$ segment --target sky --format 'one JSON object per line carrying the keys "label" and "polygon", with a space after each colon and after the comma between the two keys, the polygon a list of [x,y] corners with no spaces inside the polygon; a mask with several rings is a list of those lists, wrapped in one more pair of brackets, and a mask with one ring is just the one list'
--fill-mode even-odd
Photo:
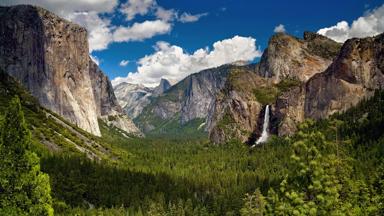
{"label": "sky", "polygon": [[302,38],[303,31],[313,31],[329,37],[339,42],[343,42],[351,37],[363,37],[376,35],[384,31],[384,0],[350,0],[294,1],[220,0],[79,0],[0,0],[0,5],[33,4],[46,8],[62,17],[85,27],[88,31],[90,54],[93,59],[108,76],[114,85],[123,82],[142,84],[149,87],[157,85],[162,77],[174,83],[184,78],[190,74],[205,69],[242,60],[250,62],[257,62],[267,46],[269,38],[277,32],[284,32]]}

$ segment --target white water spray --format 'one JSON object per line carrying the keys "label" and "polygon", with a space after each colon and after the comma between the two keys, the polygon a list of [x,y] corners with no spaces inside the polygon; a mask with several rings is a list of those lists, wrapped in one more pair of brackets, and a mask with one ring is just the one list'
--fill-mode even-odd
{"label": "white water spray", "polygon": [[252,148],[261,143],[262,143],[266,142],[269,136],[268,132],[269,122],[269,105],[267,105],[265,110],[263,126],[262,134],[261,135],[252,147]]}

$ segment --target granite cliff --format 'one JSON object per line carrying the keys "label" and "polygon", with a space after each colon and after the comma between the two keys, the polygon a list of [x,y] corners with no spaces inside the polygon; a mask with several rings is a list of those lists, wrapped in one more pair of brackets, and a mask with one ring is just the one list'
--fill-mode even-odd
{"label": "granite cliff", "polygon": [[35,96],[42,106],[58,114],[79,127],[97,136],[101,136],[97,118],[106,115],[114,114],[122,111],[117,104],[111,87],[108,78],[104,76],[96,64],[90,60],[87,38],[87,32],[84,28],[59,17],[43,8],[25,5],[20,5],[11,7],[0,7],[0,68],[15,78]]}
{"label": "granite cliff", "polygon": [[383,34],[373,37],[358,39],[351,39],[345,42],[342,46],[327,38],[313,33],[306,32],[303,39],[297,39],[284,34],[278,34],[272,37],[266,50],[260,62],[254,71],[240,71],[230,75],[224,88],[216,97],[214,109],[210,115],[208,127],[211,140],[216,143],[222,143],[232,138],[237,138],[244,142],[253,142],[255,137],[259,136],[262,124],[261,117],[267,104],[272,105],[270,133],[274,133],[281,136],[293,134],[296,130],[297,125],[306,118],[319,119],[325,118],[337,112],[341,112],[355,105],[360,101],[373,95],[375,89],[383,88],[384,80],[383,60],[384,46],[384,38]]}
{"label": "granite cliff", "polygon": [[165,79],[161,79],[160,83],[157,87],[153,88],[143,86],[145,85],[128,83],[124,82],[119,84],[114,87],[114,92],[117,98],[119,103],[125,112],[129,117],[133,119],[137,117],[141,113],[145,106],[147,106],[150,102],[150,98],[158,97],[170,88],[171,84]]}
{"label": "granite cliff", "polygon": [[181,128],[188,124],[196,130],[203,130],[205,129],[204,125],[211,110],[217,93],[223,88],[229,72],[233,69],[242,66],[228,65],[224,65],[219,67],[205,70],[191,75],[180,81],[158,97],[152,98],[150,102],[143,110],[138,117],[134,120],[138,126],[146,132],[151,132],[155,131],[159,133],[166,133],[174,128]]}

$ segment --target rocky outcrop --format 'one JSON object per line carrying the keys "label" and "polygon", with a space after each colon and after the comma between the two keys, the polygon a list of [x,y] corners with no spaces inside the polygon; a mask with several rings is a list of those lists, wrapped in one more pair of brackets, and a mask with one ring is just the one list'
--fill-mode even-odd
{"label": "rocky outcrop", "polygon": [[208,115],[209,111],[212,107],[217,93],[223,88],[228,75],[230,71],[239,66],[229,65],[220,66],[220,67],[204,70],[198,73],[192,74],[173,86],[160,96],[152,99],[150,104],[145,107],[143,111],[135,120],[138,126],[147,132],[149,132],[162,126],[170,120],[178,122],[174,127],[181,127],[191,121],[197,119],[206,119]]}
{"label": "rocky outcrop", "polygon": [[87,36],[86,29],[61,18],[46,10],[35,6],[20,5],[11,7],[0,7],[0,68],[15,78],[31,92],[33,96],[37,98],[41,105],[63,117],[70,122],[95,135],[101,136],[98,122],[98,117],[122,112],[117,102],[108,79],[93,61],[89,59]]}
{"label": "rocky outcrop", "polygon": [[[384,35],[361,39],[349,39],[340,49],[337,43],[317,34],[306,32],[303,40],[283,34],[278,34],[272,37],[259,65],[254,72],[261,76],[244,71],[227,80],[226,87],[217,98],[208,125],[209,132],[211,140],[216,143],[222,143],[232,138],[237,138],[244,142],[254,134],[259,133],[260,124],[257,120],[262,112],[262,104],[272,104],[272,126],[271,131],[275,131],[279,136],[292,135],[297,129],[297,125],[307,118],[318,119],[326,118],[337,112],[341,112],[355,105],[363,99],[372,96],[375,89],[384,88]],[[299,81],[295,84],[291,82],[292,78]],[[263,84],[261,77],[266,77]]]}
{"label": "rocky outcrop", "polygon": [[253,90],[261,86],[267,86],[267,80],[257,75],[253,68],[246,67],[239,70],[232,71],[225,85],[225,87],[217,96],[212,109],[209,113],[207,121],[207,129],[209,132],[210,139],[215,143],[223,143],[231,139],[238,139],[245,143],[252,135],[254,133],[260,134],[261,131],[258,122],[263,106],[254,95]]}
{"label": "rocky outcrop", "polygon": [[315,74],[323,71],[331,64],[334,57],[336,56],[341,45],[336,42],[315,33],[306,32],[304,35],[304,39],[299,39],[283,33],[279,33],[273,36],[270,40],[267,47],[262,56],[258,72],[263,77],[272,77],[274,82],[277,83],[281,80],[287,78],[293,78],[305,82]]}
{"label": "rocky outcrop", "polygon": [[89,71],[92,85],[93,93],[95,100],[97,113],[101,118],[101,116],[121,114],[122,110],[117,100],[111,83],[107,76],[101,71],[97,64],[93,62],[94,61],[89,57]]}
{"label": "rocky outcrop", "polygon": [[114,91],[117,98],[119,102],[124,111],[129,117],[133,119],[137,117],[142,111],[144,107],[148,105],[150,103],[150,99],[149,99],[152,95],[152,89],[139,84],[135,84],[127,83],[123,82],[125,83],[121,83],[114,87]]}
{"label": "rocky outcrop", "polygon": [[277,98],[275,105],[275,117],[278,119],[277,132],[279,136],[285,136],[293,134],[297,129],[298,124],[304,121],[305,117],[304,109],[305,103],[305,84],[292,88],[292,89],[284,93]]}
{"label": "rocky outcrop", "polygon": [[118,102],[116,97],[111,83],[109,79],[100,69],[97,64],[93,62],[93,60],[89,58],[89,70],[96,107],[98,118],[102,119],[107,125],[112,126],[118,128],[128,134],[138,136],[142,136],[141,132],[135,125],[129,117],[124,114],[122,109]]}
{"label": "rocky outcrop", "polygon": [[337,57],[327,70],[314,76],[300,87],[291,90],[279,98],[276,103],[278,117],[280,122],[278,132],[279,135],[290,135],[296,131],[296,125],[301,122],[306,118],[319,119],[325,118],[337,112],[341,112],[355,105],[363,99],[373,95],[375,89],[379,89],[384,87],[384,60],[383,56],[384,52],[384,34],[378,36],[360,39],[351,39],[345,42]]}
{"label": "rocky outcrop", "polygon": [[[304,117],[303,109],[304,105],[305,91],[300,86],[313,76],[325,70],[336,56],[339,50],[341,45],[325,37],[315,33],[305,32],[303,40],[283,33],[279,33],[273,36],[270,40],[267,48],[264,52],[258,65],[256,65],[254,70],[241,70],[229,75],[233,78],[227,80],[226,86],[216,99],[213,109],[208,118],[208,128],[210,139],[215,143],[222,143],[232,138],[236,138],[244,142],[252,140],[261,133],[261,128],[263,121],[260,117],[266,104],[272,105],[272,127],[269,129],[274,132],[288,133],[295,130],[297,123],[303,121]],[[277,125],[279,121],[281,125]]]}
{"label": "rocky outcrop", "polygon": [[166,91],[171,87],[171,85],[168,80],[162,78],[159,85],[152,90],[154,91],[152,91],[154,96],[158,96],[162,94]]}
{"label": "rocky outcrop", "polygon": [[39,7],[25,6],[0,7],[0,65],[4,70],[22,83],[39,101],[41,105],[57,113],[86,131],[100,136],[100,132],[97,120],[97,114],[89,72],[89,59],[87,37],[87,33],[84,28],[69,22]]}
{"label": "rocky outcrop", "polygon": [[358,39],[351,39],[345,42],[338,56],[331,66],[324,72],[313,77],[306,85],[306,97],[304,110],[305,117],[317,119],[327,117],[336,112],[345,110],[356,104],[365,97],[369,97],[373,94],[375,89],[384,88],[384,34],[373,37]]}
{"label": "rocky outcrop", "polygon": [[171,85],[167,79],[161,79],[160,83],[157,87],[153,88],[145,87],[144,85],[138,84],[126,83],[124,82],[119,84],[114,87],[114,91],[117,98],[120,104],[124,111],[129,117],[133,119],[137,117],[141,113],[145,106],[147,106],[150,102],[150,98],[154,98],[159,96],[169,89]]}

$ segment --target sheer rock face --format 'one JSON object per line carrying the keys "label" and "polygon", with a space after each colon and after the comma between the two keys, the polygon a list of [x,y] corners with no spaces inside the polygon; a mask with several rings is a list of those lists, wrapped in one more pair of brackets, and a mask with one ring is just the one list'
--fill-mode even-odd
{"label": "sheer rock face", "polygon": [[122,109],[118,102],[116,97],[111,83],[109,79],[89,57],[89,71],[92,84],[92,87],[96,105],[97,116],[110,126],[116,127],[129,134],[138,136],[142,136],[141,132],[132,121],[129,117],[124,114]]}
{"label": "sheer rock face", "polygon": [[276,118],[278,119],[279,123],[277,130],[279,136],[285,136],[293,134],[297,129],[298,124],[304,121],[305,117],[304,109],[305,103],[305,86],[301,85],[290,90],[284,93],[278,97],[275,104],[276,110]]}
{"label": "sheer rock face", "polygon": [[[372,96],[375,89],[384,88],[384,33],[378,36],[361,39],[350,39],[341,47],[337,43],[322,36],[312,33],[305,33],[303,41],[283,34],[278,34],[272,37],[259,65],[254,72],[244,71],[227,79],[226,87],[218,95],[208,121],[208,128],[211,142],[222,143],[236,137],[245,143],[250,135],[257,133],[261,125],[257,122],[262,108],[261,104],[251,94],[256,89],[266,86],[279,89],[279,83],[287,78],[294,78],[300,80],[301,84],[283,91],[279,90],[277,97],[272,103],[270,131],[276,129],[276,133],[281,136],[293,134],[297,129],[297,125],[307,118],[320,119],[328,117],[336,112],[343,111],[355,105],[363,99]],[[266,77],[262,83],[262,77]]]}
{"label": "sheer rock face", "polygon": [[171,86],[171,85],[168,80],[162,78],[159,85],[153,89],[153,94],[154,96],[158,96],[162,94],[168,90]]}
{"label": "sheer rock face", "polygon": [[333,59],[336,55],[341,45],[323,36],[314,33],[306,32],[304,35],[304,39],[300,39],[281,33],[274,35],[270,40],[267,48],[264,52],[260,62],[259,71],[260,76],[265,77],[272,77],[274,82],[277,83],[286,78],[293,78],[304,82],[317,73],[322,72],[331,64]]}
{"label": "sheer rock face", "polygon": [[344,44],[338,56],[331,66],[323,73],[313,77],[306,85],[305,117],[317,119],[324,118],[336,112],[345,110],[355,105],[365,97],[369,97],[373,94],[375,89],[384,88],[384,33],[375,37],[371,37],[360,39],[350,39]]}
{"label": "sheer rock face", "polygon": [[166,121],[171,119],[178,120],[180,127],[192,120],[197,119],[206,119],[215,99],[216,94],[223,88],[228,74],[231,68],[236,67],[232,65],[225,65],[220,67],[204,70],[198,73],[192,74],[173,86],[162,94],[155,98],[152,98],[150,103],[144,108],[142,113],[134,120],[144,131],[148,132],[155,129],[158,122]]}
{"label": "sheer rock face", "polygon": [[62,116],[70,122],[95,135],[100,136],[98,117],[116,112],[121,109],[117,104],[110,86],[109,80],[90,59],[87,38],[87,33],[84,28],[63,19],[44,9],[34,6],[20,5],[11,7],[0,7],[0,67],[9,74],[14,77],[30,91],[39,101],[42,106]]}
{"label": "sheer rock face", "polygon": [[261,133],[258,123],[263,106],[260,102],[258,102],[253,93],[253,90],[261,86],[265,86],[267,82],[264,78],[258,76],[253,67],[249,66],[231,72],[223,90],[219,93],[217,95],[211,110],[207,119],[207,129],[209,133],[210,140],[216,143],[223,143],[231,139],[236,138],[243,142],[247,142],[252,133]]}
{"label": "sheer rock face", "polygon": [[[323,36],[313,33],[305,32],[304,39],[300,39],[281,33],[274,35],[270,40],[267,48],[264,52],[260,62],[254,69],[250,68],[233,73],[227,81],[226,86],[218,95],[215,101],[214,106],[210,112],[207,126],[210,138],[215,143],[222,143],[230,139],[235,138],[245,142],[260,134],[263,122],[259,121],[263,106],[254,95],[254,91],[261,88],[278,89],[276,85],[285,79],[295,80],[304,83],[314,75],[322,72],[330,65],[340,49],[341,45]],[[271,123],[277,123],[279,121],[284,121],[281,127],[275,125],[270,130],[276,130],[284,134],[295,130],[297,123],[303,121],[304,117],[304,103],[305,95],[300,87],[296,87],[288,92],[280,92],[274,103],[271,107]]]}
{"label": "sheer rock face", "polygon": [[114,93],[112,85],[110,81],[106,75],[102,72],[96,63],[94,63],[89,57],[89,71],[92,84],[93,88],[93,93],[95,98],[96,108],[98,116],[112,115],[121,114],[122,110],[118,102]]}
{"label": "sheer rock face", "polygon": [[100,132],[97,119],[96,109],[89,72],[89,59],[87,37],[87,33],[85,29],[69,22],[41,8],[29,6],[17,6],[13,7],[0,7],[0,65],[5,71],[20,81],[39,101],[41,105],[57,113],[81,128],[93,134],[100,136]]}
{"label": "sheer rock face", "polygon": [[171,86],[168,80],[162,78],[158,87],[152,88],[145,87],[144,85],[139,84],[125,83],[121,83],[114,87],[114,91],[118,100],[120,105],[122,106],[124,111],[127,115],[133,119],[137,117],[141,113],[145,106],[147,106],[150,102],[150,98],[158,97],[168,90]]}
{"label": "sheer rock face", "polygon": [[343,111],[355,105],[363,99],[372,96],[375,89],[384,88],[384,34],[378,36],[360,39],[350,39],[344,44],[334,62],[322,73],[317,74],[301,86],[290,91],[279,97],[276,103],[280,123],[278,135],[290,135],[296,131],[296,125],[301,122],[306,118],[318,119],[325,118],[337,112]]}

